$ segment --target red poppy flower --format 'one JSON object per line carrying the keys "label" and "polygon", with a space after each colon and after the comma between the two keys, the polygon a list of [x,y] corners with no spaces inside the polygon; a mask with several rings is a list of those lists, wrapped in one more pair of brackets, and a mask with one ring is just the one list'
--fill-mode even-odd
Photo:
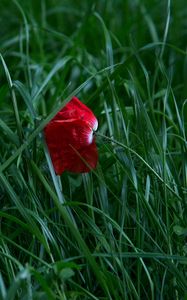
{"label": "red poppy flower", "polygon": [[94,131],[96,131],[98,126],[98,122],[91,110],[78,99],[74,96],[65,106],[62,110],[58,112],[56,116],[48,123],[44,129],[45,138],[56,174],[60,175],[65,170],[77,173],[88,172],[96,167],[98,159],[98,154],[94,136],[93,135]]}

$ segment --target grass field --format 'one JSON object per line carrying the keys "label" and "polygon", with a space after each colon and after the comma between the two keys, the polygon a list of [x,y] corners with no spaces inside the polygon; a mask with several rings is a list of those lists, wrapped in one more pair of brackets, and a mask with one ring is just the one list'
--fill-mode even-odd
{"label": "grass field", "polygon": [[[0,135],[1,139],[0,158],[0,300],[39,300],[139,300],[180,300],[187,299],[187,244],[185,239],[187,234],[187,145],[185,132],[187,124],[187,43],[187,11],[186,0],[173,1],[139,0],[76,0],[21,0],[0,0],[0,7]],[[100,122],[96,137],[99,154],[99,162],[96,169],[86,174],[76,174],[65,172],[60,176],[55,175],[43,137],[43,128],[74,94],[92,109]]]}

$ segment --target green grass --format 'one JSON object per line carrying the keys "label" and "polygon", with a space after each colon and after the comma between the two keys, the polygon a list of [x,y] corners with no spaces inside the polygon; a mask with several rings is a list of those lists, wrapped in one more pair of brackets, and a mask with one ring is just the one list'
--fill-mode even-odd
{"label": "green grass", "polygon": [[[43,300],[74,300],[93,299],[98,300],[187,299],[187,245],[185,240],[187,233],[187,144],[186,140],[187,92],[186,78],[187,74],[186,42],[187,34],[186,22],[187,14],[186,1],[111,0],[105,1],[65,1],[55,0],[13,1],[1,0],[0,5],[1,14],[0,21],[0,130],[1,137],[0,160],[0,299]],[[87,174],[73,174],[66,172],[59,177],[55,175],[42,133],[44,127],[61,108],[70,100],[74,94],[93,110],[99,121],[99,127],[96,137],[99,154],[98,168]]]}

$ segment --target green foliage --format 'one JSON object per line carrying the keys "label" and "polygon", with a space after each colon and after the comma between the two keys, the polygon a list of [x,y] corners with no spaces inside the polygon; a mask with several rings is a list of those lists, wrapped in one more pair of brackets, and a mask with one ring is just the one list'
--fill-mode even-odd
{"label": "green foliage", "polygon": [[[0,23],[1,66],[0,71],[0,133],[1,137],[0,160],[0,197],[1,201],[0,218],[0,299],[43,300],[122,299],[126,300],[137,299],[187,299],[187,282],[186,278],[187,254],[186,236],[187,232],[187,161],[186,122],[187,108],[186,61],[186,26],[187,10],[185,1],[155,1],[141,0],[75,1],[45,0],[39,1],[1,0],[0,5],[1,14]],[[56,177],[42,134],[43,128],[74,94],[93,110],[99,121],[99,128],[96,137],[99,153],[99,163],[97,169],[88,174],[73,174],[66,172],[60,177]]]}

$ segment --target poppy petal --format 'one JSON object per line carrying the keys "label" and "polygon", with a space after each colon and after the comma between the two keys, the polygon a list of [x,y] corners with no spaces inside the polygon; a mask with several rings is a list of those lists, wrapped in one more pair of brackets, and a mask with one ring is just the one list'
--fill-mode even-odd
{"label": "poppy petal", "polygon": [[98,122],[95,116],[92,111],[77,98],[75,97],[74,97],[61,109],[63,110],[59,111],[52,121],[55,120],[71,120],[69,119],[83,120],[88,123],[93,130],[96,131],[98,126]]}
{"label": "poppy petal", "polygon": [[71,151],[65,152],[63,153],[64,157],[64,170],[65,170],[76,173],[81,173],[90,172],[90,170],[96,168],[97,163],[98,159],[98,154],[96,144],[94,139],[93,142],[89,145],[78,150],[74,149],[73,147]]}
{"label": "poppy petal", "polygon": [[[73,172],[89,172],[91,168],[95,168],[97,163],[98,157],[97,149],[93,135],[93,131],[88,124],[88,123],[82,120],[78,120],[74,119],[66,120],[53,119],[44,129],[45,137],[48,147],[51,158],[54,166],[55,172],[59,175],[65,170]],[[91,167],[89,168],[86,164],[87,163]],[[87,162],[85,164],[84,160]]]}

